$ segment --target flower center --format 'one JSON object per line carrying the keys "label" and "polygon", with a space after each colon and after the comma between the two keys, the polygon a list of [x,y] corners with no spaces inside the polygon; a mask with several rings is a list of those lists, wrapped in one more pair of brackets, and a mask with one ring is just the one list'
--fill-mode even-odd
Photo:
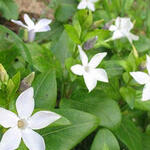
{"label": "flower center", "polygon": [[18,128],[23,129],[27,126],[27,122],[24,120],[22,119],[18,121]]}
{"label": "flower center", "polygon": [[86,72],[89,72],[90,70],[89,66],[85,66],[84,69]]}

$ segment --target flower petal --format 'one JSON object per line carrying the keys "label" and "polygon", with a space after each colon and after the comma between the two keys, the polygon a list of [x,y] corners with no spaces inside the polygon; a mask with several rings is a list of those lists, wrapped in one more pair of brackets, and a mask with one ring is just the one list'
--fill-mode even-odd
{"label": "flower petal", "polygon": [[84,77],[84,81],[90,93],[96,86],[97,82],[97,81],[93,75],[92,73],[84,73],[83,76]]}
{"label": "flower petal", "polygon": [[27,26],[20,21],[17,21],[12,19],[11,21],[16,24],[22,26],[24,28],[29,28]]}
{"label": "flower petal", "polygon": [[17,125],[17,121],[19,120],[16,114],[14,114],[14,113],[3,108],[0,108],[0,125],[1,125],[6,128],[8,128],[13,127]]}
{"label": "flower petal", "polygon": [[35,32],[45,32],[49,30],[50,30],[49,24],[53,21],[49,19],[42,19],[40,20],[39,20],[35,26]]}
{"label": "flower petal", "polygon": [[119,17],[117,17],[115,21],[115,24],[117,28],[119,28],[121,24],[121,18]]}
{"label": "flower petal", "polygon": [[146,58],[147,56],[147,60],[146,65],[149,75],[150,75],[150,58],[147,54]]}
{"label": "flower petal", "polygon": [[37,29],[36,27],[35,32],[46,32],[51,30],[50,26],[48,25],[42,28]]}
{"label": "flower petal", "polygon": [[104,82],[108,82],[108,77],[106,71],[103,69],[94,69],[93,74],[95,76],[96,80]]}
{"label": "flower petal", "polygon": [[133,40],[136,40],[136,42],[139,38],[139,36],[137,36],[131,33],[129,33],[126,35],[130,43],[132,43]]}
{"label": "flower petal", "polygon": [[31,129],[27,128],[28,129],[22,130],[22,137],[24,142],[28,149],[33,150],[45,150],[45,143],[43,137]]}
{"label": "flower petal", "polygon": [[118,28],[114,25],[111,25],[109,28],[110,31],[116,31],[117,29]]}
{"label": "flower petal", "polygon": [[94,3],[91,2],[87,2],[87,6],[89,10],[94,11],[95,11],[95,7]]}
{"label": "flower petal", "polygon": [[147,83],[144,87],[142,95],[142,101],[145,101],[150,100],[150,82],[148,85]]}
{"label": "flower petal", "polygon": [[87,66],[88,62],[88,58],[86,54],[82,49],[81,46],[78,46],[79,51],[80,55],[80,59],[81,59],[83,65],[86,66]]}
{"label": "flower petal", "polygon": [[86,0],[81,0],[81,1],[78,6],[77,8],[80,9],[85,9],[87,7],[87,3]]}
{"label": "flower petal", "polygon": [[16,107],[18,114],[20,118],[27,118],[31,116],[34,109],[34,100],[33,96],[34,92],[32,87],[26,90],[22,93],[20,95],[17,99],[16,103]]}
{"label": "flower petal", "polygon": [[133,24],[130,19],[131,18],[121,18],[121,21],[120,28],[128,32],[133,28]]}
{"label": "flower petal", "polygon": [[36,113],[29,119],[30,124],[29,122],[29,127],[35,130],[36,129],[41,129],[46,127],[57,120],[61,118],[61,116],[53,112],[47,111],[40,111]]}
{"label": "flower petal", "polygon": [[6,131],[3,136],[1,140],[0,147],[1,150],[14,150],[18,148],[20,144],[21,140],[21,134],[20,130],[16,127],[15,128],[11,128]]}
{"label": "flower petal", "polygon": [[149,82],[150,80],[150,76],[147,74],[143,72],[138,72],[140,71],[136,72],[130,72],[130,75],[140,84],[145,84]]}
{"label": "flower petal", "polygon": [[78,64],[73,66],[72,65],[71,70],[74,74],[82,76],[83,74],[83,66],[82,66]]}
{"label": "flower petal", "polygon": [[102,60],[107,54],[106,52],[102,53],[99,53],[93,56],[89,63],[89,66],[95,68],[99,65]]}
{"label": "flower petal", "polygon": [[27,14],[24,14],[24,20],[25,22],[28,26],[29,30],[33,29],[35,25],[34,24],[34,23]]}
{"label": "flower petal", "polygon": [[126,35],[123,34],[120,30],[116,30],[113,34],[112,38],[113,40],[122,38],[126,36]]}

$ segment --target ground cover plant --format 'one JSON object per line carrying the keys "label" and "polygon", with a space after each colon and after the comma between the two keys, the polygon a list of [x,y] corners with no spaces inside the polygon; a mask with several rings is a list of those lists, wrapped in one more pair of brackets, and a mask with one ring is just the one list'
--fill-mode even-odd
{"label": "ground cover plant", "polygon": [[[44,1],[48,9],[53,9],[54,19],[50,19],[45,16],[40,16],[36,19],[30,14],[25,13],[20,17],[15,1],[11,0],[0,0],[0,23],[1,21],[0,30],[0,150],[94,150],[150,150],[150,47],[150,14],[149,10],[150,0],[58,0]],[[17,27],[17,30],[13,31],[8,27],[1,20],[7,20],[13,26]]]}

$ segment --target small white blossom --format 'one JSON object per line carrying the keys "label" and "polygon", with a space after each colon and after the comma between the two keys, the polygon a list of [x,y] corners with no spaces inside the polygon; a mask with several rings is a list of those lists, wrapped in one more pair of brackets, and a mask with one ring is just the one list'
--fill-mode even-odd
{"label": "small white blossom", "polygon": [[61,116],[53,112],[47,111],[39,111],[32,115],[34,108],[34,100],[33,95],[34,93],[33,88],[29,88],[21,94],[18,98],[16,102],[16,109],[18,113],[18,116],[14,113],[10,111],[3,108],[0,108],[0,125],[1,125],[5,128],[9,128],[4,134],[2,137],[0,144],[0,150],[14,150],[18,148],[20,144],[22,139],[29,150],[45,150],[45,143],[43,137],[39,134],[32,130],[36,130],[44,128],[60,118]]}
{"label": "small white blossom", "polygon": [[26,25],[20,21],[13,20],[13,19],[11,20],[12,22],[21,26],[27,29],[28,31],[28,35],[29,33],[28,38],[29,42],[30,42],[34,41],[35,37],[35,33],[38,32],[45,32],[50,30],[50,26],[48,25],[53,21],[49,19],[41,19],[35,24],[26,13],[24,16],[24,20],[26,24]]}
{"label": "small white blossom", "polygon": [[75,65],[71,67],[71,71],[75,74],[81,76],[83,76],[85,83],[89,91],[89,92],[93,90],[96,87],[97,81],[108,82],[108,79],[107,74],[105,70],[100,68],[96,68],[100,63],[102,60],[107,54],[106,52],[102,53],[99,53],[93,56],[89,63],[88,62],[88,58],[84,51],[82,50],[81,46],[78,46],[80,55],[80,60],[81,58],[82,65],[78,64]]}
{"label": "small white blossom", "polygon": [[150,58],[148,55],[147,57],[147,61],[146,65],[148,72],[148,74],[143,72],[138,71],[136,72],[130,72],[131,75],[139,84],[144,85],[145,85],[143,90],[142,97],[142,101],[145,101],[150,100]]}
{"label": "small white blossom", "polygon": [[110,31],[114,32],[112,38],[113,40],[118,39],[125,37],[127,37],[130,43],[132,43],[133,40],[138,40],[139,38],[139,37],[135,35],[130,32],[133,27],[133,23],[131,22],[130,18],[125,18],[117,17],[116,22],[115,20],[115,25],[111,25],[109,29]]}
{"label": "small white blossom", "polygon": [[95,7],[94,3],[98,1],[99,0],[81,0],[81,1],[78,6],[78,9],[83,9],[87,8],[92,11],[95,11]]}

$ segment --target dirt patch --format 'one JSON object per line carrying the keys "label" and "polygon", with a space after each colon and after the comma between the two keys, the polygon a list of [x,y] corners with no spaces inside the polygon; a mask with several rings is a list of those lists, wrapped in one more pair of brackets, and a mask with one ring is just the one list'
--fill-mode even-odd
{"label": "dirt patch", "polygon": [[20,14],[25,13],[32,14],[36,16],[47,16],[45,17],[53,19],[53,12],[52,10],[47,8],[46,3],[50,2],[48,1],[50,0],[41,0],[43,1],[39,0],[38,1],[36,0],[16,0],[16,1],[18,5]]}

